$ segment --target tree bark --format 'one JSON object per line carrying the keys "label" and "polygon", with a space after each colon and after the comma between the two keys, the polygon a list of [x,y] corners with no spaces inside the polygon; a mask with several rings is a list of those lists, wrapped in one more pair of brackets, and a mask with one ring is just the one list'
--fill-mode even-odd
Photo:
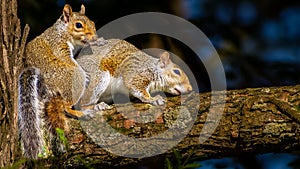
{"label": "tree bark", "polygon": [[[217,97],[222,96],[223,92],[191,94],[180,97],[168,97],[167,106],[151,106],[147,104],[139,103],[115,105],[113,109],[97,113],[94,118],[88,121],[69,120],[73,131],[67,136],[69,148],[68,152],[60,157],[41,160],[36,164],[44,166],[45,164],[60,167],[100,166],[109,168],[122,166],[129,168],[130,165],[163,161],[175,150],[186,156],[200,157],[204,155],[208,157],[237,156],[243,154],[290,151],[299,149],[300,132],[299,119],[300,86],[291,86],[287,87],[277,87],[226,91],[226,99],[211,103],[212,94]],[[23,37],[21,34],[20,21],[17,16],[17,0],[2,0],[0,6],[0,34],[1,40],[0,49],[1,53],[0,62],[0,80],[1,84],[0,99],[0,167],[11,165],[17,158],[19,154],[17,123],[17,80],[19,71],[22,67],[22,58],[29,27],[24,28]],[[110,132],[121,133],[132,138],[152,138],[159,135],[158,139],[149,140],[132,148],[132,144],[126,140],[119,140],[111,136],[120,136],[115,134],[109,135]],[[130,158],[117,155],[113,152],[124,152],[125,156],[136,157],[142,156],[146,158]],[[201,143],[199,141],[200,136],[208,139]],[[186,133],[182,140],[177,138],[182,137],[182,133]],[[221,108],[225,100],[225,110]],[[172,149],[167,145],[175,145]],[[171,133],[165,132],[172,128]],[[157,155],[151,156],[154,151]],[[113,130],[106,126],[112,126]],[[222,117],[219,122],[218,117]],[[202,130],[205,126],[207,130]],[[149,148],[144,151],[144,147]],[[211,118],[207,119],[209,114]]]}
{"label": "tree bark", "polygon": [[23,54],[25,43],[29,29],[27,25],[24,30],[23,37],[21,35],[20,21],[17,16],[17,4],[16,0],[2,0],[0,6],[1,17],[0,18],[0,35],[1,39],[0,50],[1,51],[0,62],[1,67],[0,70],[0,89],[1,87],[0,94],[0,167],[12,164],[15,160],[18,153],[18,143],[17,120],[17,114],[16,110],[17,106],[17,84],[18,72],[22,65],[21,59]]}
{"label": "tree bark", "polygon": [[[225,92],[220,92],[196,94],[191,94],[180,97],[168,97],[168,101],[166,106],[150,106],[147,104],[139,103],[115,105],[113,109],[97,113],[92,120],[86,121],[70,120],[72,127],[72,133],[68,135],[69,141],[69,152],[62,157],[55,160],[52,165],[58,164],[65,167],[92,166],[113,167],[128,167],[137,163],[140,165],[144,163],[152,164],[162,162],[175,150],[185,156],[200,157],[217,157],[247,155],[251,154],[271,152],[283,152],[299,150],[300,142],[299,108],[300,96],[300,86],[287,86],[285,87],[277,87],[248,89],[227,91],[225,101],[226,101],[224,111],[216,109],[209,111],[212,105],[217,107],[225,102],[221,100],[211,105],[210,100],[212,96],[220,96]],[[142,151],[135,157],[144,156],[148,158],[128,158],[131,154],[132,145],[124,140],[119,140],[111,135],[101,136],[109,130],[102,124],[108,124],[114,128],[116,132],[121,133],[132,138],[150,138],[166,132],[170,127],[176,129],[172,131],[172,138],[167,134],[160,137],[159,140],[151,140],[143,144],[135,146],[134,148]],[[179,134],[185,131],[194,111],[196,110],[196,119],[192,124],[191,130],[188,130],[186,135],[178,144],[173,142]],[[217,122],[217,127],[208,138],[203,143],[199,143],[199,137],[208,134],[207,131],[201,131],[205,125],[213,128],[214,122]],[[151,156],[150,155],[163,145],[167,146],[169,144],[174,144],[174,147],[164,153]],[[216,117],[221,116],[220,121],[213,118],[207,119],[208,114],[212,114],[212,117]],[[123,150],[127,157],[118,156],[115,152],[119,153]],[[149,152],[144,151],[143,146],[150,147]],[[179,109],[190,110],[180,112]],[[106,136],[105,143],[101,141]],[[119,149],[114,149],[117,144]],[[199,109],[196,108],[199,102]]]}

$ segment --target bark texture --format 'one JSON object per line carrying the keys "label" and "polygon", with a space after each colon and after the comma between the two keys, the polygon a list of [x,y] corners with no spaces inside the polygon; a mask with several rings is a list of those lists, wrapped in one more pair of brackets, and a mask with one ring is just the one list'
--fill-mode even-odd
{"label": "bark texture", "polygon": [[17,4],[16,0],[1,0],[0,9],[1,14],[0,17],[0,35],[1,39],[0,50],[0,114],[0,167],[12,164],[15,160],[18,153],[17,114],[16,110],[17,106],[17,84],[18,72],[22,65],[21,59],[23,54],[25,43],[29,29],[28,25],[24,30],[23,37],[21,35],[20,21],[17,15]]}
{"label": "bark texture", "polygon": [[[220,98],[224,92],[220,92],[196,94],[191,94],[180,97],[169,97],[166,106],[151,106],[147,104],[137,103],[130,104],[114,105],[113,109],[97,113],[94,119],[87,121],[70,120],[73,127],[72,133],[68,136],[69,140],[69,153],[58,159],[59,166],[70,167],[86,166],[87,165],[97,167],[128,167],[137,163],[140,165],[144,163],[156,163],[161,162],[175,150],[186,156],[201,157],[217,157],[247,155],[256,153],[275,152],[282,152],[299,150],[300,130],[299,120],[300,86],[288,86],[284,87],[257,88],[227,91],[225,99],[217,101],[213,104],[209,103],[213,95]],[[119,139],[121,133],[130,138],[147,138],[145,142],[137,144],[132,144],[133,141],[129,139]],[[208,139],[201,143],[199,141],[200,136]],[[167,152],[151,156],[154,152],[163,152]],[[182,138],[182,132],[185,137],[177,143],[178,138]],[[128,157],[117,156],[118,152]],[[225,102],[225,107],[223,112],[221,105]],[[147,158],[127,158],[138,156]],[[217,117],[222,117],[219,121]],[[205,125],[206,130],[202,130]],[[172,149],[168,149],[170,144]],[[209,134],[211,128],[212,134]],[[112,128],[107,127],[109,124]],[[212,116],[208,119],[208,115]]]}

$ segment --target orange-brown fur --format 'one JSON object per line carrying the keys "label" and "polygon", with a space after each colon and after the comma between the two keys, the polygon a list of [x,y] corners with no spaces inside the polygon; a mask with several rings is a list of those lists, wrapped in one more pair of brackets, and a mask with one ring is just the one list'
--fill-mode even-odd
{"label": "orange-brown fur", "polygon": [[160,96],[152,97],[150,93],[156,91],[162,91],[177,95],[178,95],[192,91],[192,87],[187,76],[181,68],[172,62],[167,52],[162,53],[159,58],[152,57],[124,40],[116,39],[108,39],[106,44],[102,46],[91,46],[92,54],[88,53],[84,50],[80,53],[77,59],[78,62],[89,75],[90,77],[90,82],[81,102],[83,105],[95,104],[98,100],[102,101],[111,96],[110,91],[117,92],[125,94],[129,94],[140,99],[143,102],[150,103],[156,105],[161,105],[165,103],[165,100]]}
{"label": "orange-brown fur", "polygon": [[129,43],[123,43],[123,41],[119,41],[121,42],[115,44],[113,48],[105,55],[101,61],[100,65],[100,69],[104,71],[108,70],[111,74],[112,75],[114,76],[115,72],[118,67],[123,61],[123,60],[129,56],[133,53],[138,51],[138,49],[136,47]]}
{"label": "orange-brown fur", "polygon": [[[22,89],[22,86],[19,87],[21,101],[23,97],[33,100],[29,103],[19,103],[20,111],[19,121],[20,125],[20,132],[28,133],[30,137],[26,138],[26,134],[21,135],[21,140],[23,143],[24,155],[29,158],[37,158],[39,154],[43,151],[44,145],[42,145],[42,136],[31,136],[35,134],[38,135],[39,133],[32,133],[28,132],[31,123],[40,123],[42,124],[31,125],[39,129],[38,125],[45,130],[49,130],[51,135],[56,136],[55,129],[59,128],[67,132],[69,131],[68,122],[65,114],[78,118],[85,116],[84,112],[71,109],[77,103],[78,103],[84,92],[87,82],[87,77],[85,72],[73,57],[73,49],[75,45],[83,45],[86,43],[97,40],[97,36],[94,23],[85,16],[85,9],[82,4],[80,12],[73,12],[71,6],[66,4],[63,9],[63,13],[53,26],[49,27],[45,32],[28,43],[25,52],[26,67],[33,68],[28,71],[24,70],[25,74],[30,74],[35,77],[33,81],[28,80],[28,85],[37,86],[35,82],[42,83],[45,89],[42,100],[39,92],[36,97],[37,97],[40,104],[43,105],[44,109],[38,110],[30,109],[26,110],[26,104],[34,104],[37,99],[32,99],[32,94],[29,92],[35,92],[35,88],[28,88],[28,91]],[[36,138],[32,144],[25,139]],[[39,73],[36,77],[34,74],[34,69],[38,70]],[[28,114],[32,114],[36,118],[31,118]],[[35,151],[29,151],[32,149],[38,149]],[[44,120],[35,119],[40,117]],[[26,78],[26,76],[22,76],[22,78]],[[20,79],[25,82],[27,80]],[[21,125],[25,123],[29,125]],[[34,119],[37,121],[30,121]],[[46,131],[41,133],[48,133]]]}

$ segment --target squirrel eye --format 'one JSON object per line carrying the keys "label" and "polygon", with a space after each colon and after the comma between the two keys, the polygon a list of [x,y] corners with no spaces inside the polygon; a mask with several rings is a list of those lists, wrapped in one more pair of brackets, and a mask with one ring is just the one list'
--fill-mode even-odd
{"label": "squirrel eye", "polygon": [[82,24],[80,22],[76,22],[75,24],[76,28],[79,28],[77,29],[82,28],[83,28]]}
{"label": "squirrel eye", "polygon": [[180,76],[180,71],[178,69],[174,69],[173,72],[178,75]]}

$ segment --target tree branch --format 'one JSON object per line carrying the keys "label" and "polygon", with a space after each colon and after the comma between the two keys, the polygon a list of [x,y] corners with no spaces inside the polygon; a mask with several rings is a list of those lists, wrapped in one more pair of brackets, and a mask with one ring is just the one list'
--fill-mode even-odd
{"label": "tree branch", "polygon": [[[218,157],[257,153],[285,151],[293,151],[299,149],[300,139],[299,111],[297,108],[300,102],[300,86],[288,86],[286,87],[278,87],[247,89],[227,91],[225,107],[224,111],[216,111],[210,112],[212,93],[192,94],[180,97],[169,97],[166,107],[150,106],[147,104],[139,103],[115,105],[115,108],[97,114],[94,119],[87,121],[70,120],[73,130],[68,136],[70,145],[69,153],[62,157],[60,163],[54,163],[65,166],[81,166],[87,164],[91,165],[114,166],[129,166],[139,162],[145,162],[162,161],[175,149],[186,156],[201,157]],[[197,108],[197,103],[200,98],[200,104],[197,113],[196,120],[184,139],[177,144],[170,150],[165,153],[143,159],[118,156],[110,152],[119,152],[113,147],[119,143],[121,149],[130,155],[132,147],[128,147],[129,143],[123,142],[118,142],[117,137],[109,139],[107,134],[106,144],[101,143],[102,134],[107,132],[103,124],[108,124],[118,132],[133,138],[151,138],[165,132],[171,127],[181,123],[177,123],[176,120],[183,121],[182,125],[192,116],[193,109]],[[154,142],[150,141],[143,145],[134,147],[143,151],[143,146],[152,147],[152,151],[157,151],[157,147],[164,145],[173,144],[176,137],[180,133],[184,132],[184,126],[177,126],[173,132],[173,137],[165,136],[161,137],[161,140]],[[202,130],[205,125],[213,124],[215,120],[207,121],[207,117],[209,113],[223,116],[218,124],[216,129],[206,141],[201,144],[199,142],[199,137],[208,134]],[[151,151],[145,152],[141,151],[140,155],[151,154]],[[183,108],[190,111],[180,112]],[[213,94],[217,96],[222,92],[217,92]],[[222,104],[222,100],[214,105]],[[185,117],[180,116],[181,112]]]}

